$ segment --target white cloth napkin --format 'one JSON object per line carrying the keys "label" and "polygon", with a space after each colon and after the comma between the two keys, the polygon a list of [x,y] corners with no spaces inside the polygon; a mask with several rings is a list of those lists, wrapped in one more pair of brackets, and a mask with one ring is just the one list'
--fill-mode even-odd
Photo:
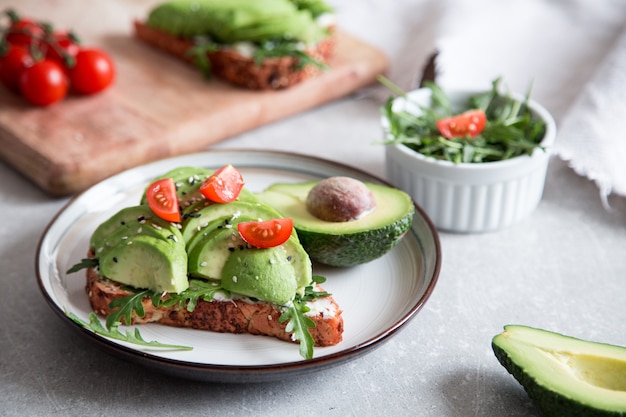
{"label": "white cloth napkin", "polygon": [[564,160],[580,175],[586,176],[597,184],[604,202],[608,207],[607,200],[611,192],[626,197],[626,131],[624,127],[626,122],[626,29],[624,29],[611,51],[563,119],[559,131],[555,152]]}

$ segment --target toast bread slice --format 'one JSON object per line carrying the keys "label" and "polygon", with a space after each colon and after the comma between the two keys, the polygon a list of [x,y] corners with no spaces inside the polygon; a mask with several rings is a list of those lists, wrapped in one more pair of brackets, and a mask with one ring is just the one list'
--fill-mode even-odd
{"label": "toast bread slice", "polygon": [[[255,302],[246,298],[216,299],[211,301],[199,300],[194,310],[190,312],[183,306],[155,307],[150,298],[146,297],[142,302],[145,314],[142,318],[133,313],[132,324],[157,323],[170,326],[190,328],[215,332],[271,336],[284,341],[295,342],[292,337],[292,333],[286,331],[286,323],[278,322],[282,312],[277,305],[264,302]],[[315,327],[309,329],[317,347],[337,345],[341,341],[344,327],[342,312],[331,295],[308,302],[312,313],[309,317],[315,322]],[[87,277],[86,289],[92,309],[98,314],[105,317],[112,312],[109,306],[112,300],[132,294],[118,283],[101,276],[95,268],[89,268],[86,273]]]}
{"label": "toast bread slice", "polygon": [[[211,73],[215,76],[235,85],[249,89],[258,90],[276,90],[288,88],[305,80],[321,74],[324,70],[312,65],[299,66],[298,58],[290,56],[265,58],[259,65],[253,57],[245,56],[235,50],[236,49],[224,49],[206,53],[211,63]],[[194,60],[187,53],[193,45],[191,40],[174,36],[164,31],[149,26],[138,20],[134,20],[135,36],[144,42],[190,63]],[[336,37],[332,29],[331,34],[313,47],[306,50],[307,54],[320,63],[327,64],[334,53],[336,44]]]}

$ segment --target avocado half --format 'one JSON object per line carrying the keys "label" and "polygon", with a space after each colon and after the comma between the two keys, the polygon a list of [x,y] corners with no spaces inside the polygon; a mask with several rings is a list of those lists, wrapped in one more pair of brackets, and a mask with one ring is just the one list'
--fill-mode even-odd
{"label": "avocado half", "polygon": [[306,201],[309,192],[319,181],[310,181],[301,183],[278,183],[272,185],[257,195],[260,200],[277,210],[285,217],[292,217],[299,240],[311,259],[317,262],[331,266],[348,267],[369,262],[383,256],[395,246],[410,228],[415,210],[414,203],[408,194],[395,188],[379,184],[364,182],[371,191],[376,201],[375,211],[360,219],[343,222],[324,221],[314,216],[307,210]]}
{"label": "avocado half", "polygon": [[547,417],[578,416],[611,417],[626,416],[626,347],[618,346],[583,340],[540,329],[517,325],[506,325],[503,332],[492,338],[492,347],[498,360],[515,378],[524,388],[529,396]]}

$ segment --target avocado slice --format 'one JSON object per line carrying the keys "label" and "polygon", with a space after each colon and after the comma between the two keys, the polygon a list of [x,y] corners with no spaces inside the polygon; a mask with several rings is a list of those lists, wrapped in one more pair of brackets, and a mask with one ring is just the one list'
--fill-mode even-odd
{"label": "avocado slice", "polygon": [[142,205],[123,208],[97,227],[90,239],[90,247],[94,249],[97,255],[104,249],[115,245],[120,240],[140,234],[146,234],[154,236],[161,236],[166,238],[172,235],[178,238],[182,239],[180,232],[173,224],[156,216],[149,207]]}
{"label": "avocado slice", "polygon": [[167,239],[146,235],[137,235],[103,252],[99,259],[99,272],[103,276],[119,283],[142,289],[148,289],[158,292],[168,292],[179,293],[188,288],[187,269],[187,257],[184,247],[184,242],[173,239]]}
{"label": "avocado slice", "polygon": [[[235,227],[215,229],[198,241],[188,253],[188,269],[189,275],[212,280],[221,280],[223,288],[238,293],[267,301],[284,302],[291,300],[298,293],[303,295],[305,287],[312,282],[312,267],[310,259],[295,235],[291,236],[286,242],[279,246],[265,249],[250,247],[241,237]],[[286,301],[282,299],[287,291],[290,295]],[[237,277],[233,282],[233,277]]]}
{"label": "avocado slice", "polygon": [[314,216],[307,210],[306,201],[308,193],[319,181],[311,181],[300,183],[276,183],[256,195],[259,200],[279,211],[283,217],[291,217],[299,239],[311,259],[317,262],[333,266],[346,267],[369,262],[382,256],[397,244],[411,226],[415,209],[412,199],[403,191],[387,186],[366,182],[365,185],[371,190],[376,202],[376,210],[360,219],[343,222],[324,221]]}
{"label": "avocado slice", "polygon": [[186,241],[186,249],[188,253],[200,242],[206,238],[215,231],[227,228],[236,228],[237,223],[251,221],[256,221],[257,219],[252,217],[244,216],[227,215],[215,219],[211,221],[197,233],[194,234],[190,239]]}
{"label": "avocado slice", "polygon": [[[158,177],[154,178],[154,181],[167,178],[172,178],[176,187],[176,191],[179,202],[179,207],[183,210],[196,202],[205,200],[205,197],[200,193],[199,189],[204,180],[214,173],[213,171],[205,168],[197,167],[185,166],[173,169]],[[140,200],[140,204],[147,205],[146,193],[145,190]]]}
{"label": "avocado slice", "polygon": [[148,14],[147,25],[180,37],[189,38],[197,36],[208,36],[217,42],[228,44],[247,41],[257,43],[287,39],[307,43],[315,43],[327,35],[326,29],[317,24],[310,9],[299,9],[290,0],[228,0],[173,0],[158,5]]}
{"label": "avocado slice", "polygon": [[223,267],[221,284],[223,288],[232,292],[263,300],[280,304],[286,304],[293,299],[298,287],[295,270],[284,248],[281,246],[267,249],[245,248],[241,250],[236,250],[230,253]]}
{"label": "avocado slice", "polygon": [[492,347],[498,360],[515,378],[524,388],[530,397],[547,417],[566,416],[626,416],[626,347],[582,340],[545,330],[519,325],[506,325],[503,332],[492,338]]}
{"label": "avocado slice", "polygon": [[233,220],[240,216],[244,216],[258,220],[267,220],[281,217],[280,213],[270,207],[263,204],[249,201],[240,200],[224,204],[212,204],[206,205],[192,213],[187,213],[182,223],[182,234],[185,241],[189,241],[213,220],[227,216],[231,216]]}

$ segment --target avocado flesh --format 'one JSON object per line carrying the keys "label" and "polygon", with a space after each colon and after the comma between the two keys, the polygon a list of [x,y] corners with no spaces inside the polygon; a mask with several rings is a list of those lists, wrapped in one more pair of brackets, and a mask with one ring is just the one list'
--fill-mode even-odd
{"label": "avocado flesh", "polygon": [[147,25],[181,37],[208,36],[220,43],[229,44],[245,41],[259,43],[264,41],[285,39],[314,44],[327,35],[325,29],[317,25],[310,11],[305,9],[300,10],[288,0],[174,0],[159,5],[150,12],[147,21]]}
{"label": "avocado flesh", "polygon": [[492,339],[492,346],[497,359],[515,378],[524,388],[530,397],[546,416],[626,416],[626,348],[612,345],[582,340],[544,330],[518,325],[508,325],[503,332]]}
{"label": "avocado flesh", "polygon": [[231,252],[222,269],[221,284],[224,289],[240,294],[280,304],[286,304],[294,298],[298,285],[295,270],[284,248],[280,246],[266,249],[247,248]]}
{"label": "avocado flesh", "polygon": [[244,201],[236,201],[225,204],[210,204],[198,210],[193,212],[193,215],[188,214],[183,221],[182,226],[182,234],[185,241],[190,241],[194,235],[198,233],[212,221],[218,218],[226,216],[230,216],[234,219],[240,216],[244,216],[261,220],[267,220],[281,217],[280,213],[268,206],[259,203]]}
{"label": "avocado flesh", "polygon": [[90,247],[94,249],[97,255],[104,248],[112,246],[120,239],[140,234],[161,235],[167,238],[171,233],[176,236],[182,238],[177,228],[171,223],[156,216],[149,207],[141,205],[123,208],[97,227],[90,239]]}
{"label": "avocado flesh", "polygon": [[99,270],[101,275],[114,281],[140,289],[147,289],[157,292],[164,292],[179,293],[188,288],[187,269],[187,258],[183,243],[170,239],[163,239],[152,236],[138,235],[107,250],[99,258]]}
{"label": "avocado flesh", "polygon": [[272,185],[257,195],[260,201],[275,208],[283,217],[292,217],[300,242],[313,261],[333,266],[346,267],[369,262],[382,256],[394,247],[409,229],[412,223],[415,208],[410,196],[400,190],[382,185],[370,183],[365,183],[372,192],[376,201],[375,211],[359,219],[345,222],[330,222],[322,220],[309,213],[306,206],[306,199],[309,191],[316,185],[317,181],[299,183],[281,183]]}

